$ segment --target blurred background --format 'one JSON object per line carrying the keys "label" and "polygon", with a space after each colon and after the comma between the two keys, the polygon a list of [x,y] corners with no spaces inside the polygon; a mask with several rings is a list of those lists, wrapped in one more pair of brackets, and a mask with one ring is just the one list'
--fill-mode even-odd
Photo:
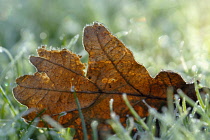
{"label": "blurred background", "polygon": [[[83,27],[96,21],[104,24],[111,32],[124,42],[127,47],[133,51],[136,60],[147,68],[153,77],[161,70],[171,70],[180,73],[187,82],[192,82],[194,77],[202,82],[200,83],[208,87],[210,84],[210,31],[210,7],[207,0],[198,1],[194,0],[187,0],[183,1],[179,0],[107,0],[64,0],[60,1],[56,0],[0,0],[0,78],[0,83],[2,87],[8,94],[14,104],[17,104],[12,97],[12,89],[15,85],[15,79],[20,76],[26,74],[32,74],[35,70],[28,60],[30,55],[36,55],[36,49],[42,45],[47,45],[49,49],[54,48],[58,49],[67,48],[78,54],[83,56],[82,61],[87,63],[87,54],[84,50],[82,42]],[[0,103],[2,106],[5,103]]]}
{"label": "blurred background", "polygon": [[[179,73],[188,82],[193,82],[195,79],[200,81],[202,85],[210,87],[210,13],[209,15],[210,7],[209,0],[203,0],[201,1],[193,0],[102,0],[33,0],[0,0],[0,94],[0,131],[1,133],[0,140],[2,135],[6,135],[10,139],[18,138],[30,135],[33,133],[28,134],[30,128],[21,121],[21,113],[26,110],[25,106],[19,104],[14,98],[11,90],[16,86],[15,79],[20,76],[27,74],[33,74],[35,69],[28,60],[30,55],[36,55],[36,49],[42,45],[47,45],[49,49],[58,49],[67,48],[82,56],[82,62],[87,62],[88,55],[84,50],[82,42],[83,29],[87,24],[91,24],[95,21],[102,23],[128,47],[133,53],[136,59],[139,63],[144,65],[153,77],[162,70],[171,70]],[[34,137],[39,137],[41,130],[36,129],[37,134],[33,131]]]}

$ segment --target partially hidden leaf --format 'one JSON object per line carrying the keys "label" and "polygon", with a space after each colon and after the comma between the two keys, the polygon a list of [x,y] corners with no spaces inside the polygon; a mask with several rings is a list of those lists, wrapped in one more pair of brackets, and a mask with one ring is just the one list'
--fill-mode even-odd
{"label": "partially hidden leaf", "polygon": [[[49,115],[65,127],[71,127],[76,128],[77,132],[76,137],[80,137],[82,135],[81,120],[80,120],[73,92],[76,91],[88,129],[90,129],[90,123],[94,120],[98,120],[102,127],[105,122],[105,120],[110,118],[110,112],[109,103],[110,99],[114,99],[113,106],[114,111],[118,114],[122,123],[124,122],[129,111],[122,98],[122,94],[126,93],[131,104],[141,117],[148,116],[148,107],[141,101],[144,100],[152,107],[159,109],[162,105],[166,105],[166,93],[168,87],[173,87],[175,95],[178,88],[181,89],[190,97],[196,101],[196,95],[193,83],[187,84],[178,73],[170,71],[162,71],[154,78],[152,78],[144,66],[136,62],[131,51],[120,41],[107,30],[102,24],[96,23],[85,27],[83,41],[85,49],[89,54],[87,73],[84,72],[85,66],[80,60],[81,57],[65,49],[61,50],[47,50],[43,47],[38,49],[38,57],[32,56],[30,58],[30,62],[37,68],[37,72],[33,75],[26,75],[21,77],[16,80],[17,86],[13,90],[15,98],[22,104],[26,105],[29,109],[31,108],[35,109],[23,118],[28,122],[32,121],[36,117],[38,113],[44,109],[47,110],[41,115]],[[39,127],[46,127],[46,124],[40,120]],[[59,116],[64,111],[66,115]]]}

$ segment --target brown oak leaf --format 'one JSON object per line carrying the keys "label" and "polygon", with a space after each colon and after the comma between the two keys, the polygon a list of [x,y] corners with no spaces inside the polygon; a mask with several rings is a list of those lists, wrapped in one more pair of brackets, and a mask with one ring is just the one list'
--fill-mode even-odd
{"label": "brown oak leaf", "polygon": [[[114,99],[113,108],[115,112],[119,115],[122,122],[125,122],[126,116],[129,112],[122,98],[122,94],[126,93],[131,104],[141,117],[144,117],[148,115],[148,109],[142,101],[144,99],[151,107],[160,108],[161,106],[166,104],[166,93],[168,87],[173,87],[175,94],[177,89],[181,89],[190,97],[196,101],[196,96],[193,83],[189,84],[186,83],[179,74],[171,71],[162,71],[154,78],[152,78],[144,66],[136,62],[131,51],[119,40],[106,29],[102,24],[96,23],[85,27],[83,41],[85,49],[89,54],[87,74],[84,73],[85,65],[80,60],[79,56],[65,49],[61,50],[47,50],[43,47],[38,49],[38,57],[32,56],[30,58],[30,62],[37,68],[37,72],[33,75],[26,75],[21,77],[16,80],[17,86],[13,90],[15,98],[22,104],[34,109],[34,110],[23,118],[28,122],[32,121],[37,115],[41,111],[45,108],[45,112],[41,115],[48,115],[50,116],[64,126],[76,128],[77,132],[76,136],[79,137],[82,135],[81,121],[78,114],[77,108],[72,89],[73,87],[80,102],[82,110],[87,126],[89,127],[92,120],[98,120],[103,125],[106,119],[110,119],[109,106],[110,99]],[[45,125],[41,121],[37,126],[44,127]],[[58,117],[61,112],[65,112],[68,114]]]}

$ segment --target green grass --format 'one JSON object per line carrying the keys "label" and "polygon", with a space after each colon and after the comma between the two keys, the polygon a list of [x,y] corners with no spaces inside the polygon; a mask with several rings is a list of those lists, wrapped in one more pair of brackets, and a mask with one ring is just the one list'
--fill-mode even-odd
{"label": "green grass", "polygon": [[[199,1],[193,0],[180,1],[156,0],[132,0],[128,1],[124,0],[89,0],[71,1],[67,0],[59,1],[54,0],[50,1],[45,1],[39,0],[33,1],[13,0],[9,1],[5,0],[0,0],[0,104],[0,139],[4,140],[11,139],[17,140],[22,139],[31,139],[38,140],[49,139],[72,139],[72,135],[75,133],[73,129],[65,129],[49,118],[45,118],[47,122],[51,123],[56,126],[54,129],[35,128],[36,120],[30,126],[24,122],[21,117],[26,109],[26,107],[18,103],[13,97],[12,90],[15,85],[15,80],[18,76],[35,73],[35,68],[29,63],[28,59],[30,55],[36,55],[36,49],[43,44],[59,49],[65,47],[83,56],[82,61],[87,63],[87,54],[84,50],[82,44],[82,31],[84,26],[93,22],[98,21],[105,24],[113,34],[117,35],[119,39],[123,41],[127,47],[133,51],[136,60],[147,68],[153,77],[162,69],[175,71],[181,74],[184,79],[188,82],[199,80],[201,85],[209,87],[210,83],[210,26],[209,27],[210,20],[208,0]],[[108,121],[117,135],[113,135],[108,139],[133,139],[130,135],[132,128],[135,127],[137,132],[133,137],[136,138],[141,136],[141,139],[198,139],[208,139],[210,135],[209,130],[210,121],[209,104],[209,93],[202,100],[197,89],[200,85],[195,90],[197,90],[198,101],[194,102],[180,91],[178,96],[174,100],[168,95],[168,108],[162,107],[162,114],[151,108],[149,110],[151,115],[145,119],[138,116],[124,97],[126,103],[133,114],[134,118],[128,118],[126,127],[122,126],[116,114],[111,109],[110,114],[112,119]],[[96,128],[98,122],[93,122],[91,126],[93,130],[95,139],[97,139]]]}

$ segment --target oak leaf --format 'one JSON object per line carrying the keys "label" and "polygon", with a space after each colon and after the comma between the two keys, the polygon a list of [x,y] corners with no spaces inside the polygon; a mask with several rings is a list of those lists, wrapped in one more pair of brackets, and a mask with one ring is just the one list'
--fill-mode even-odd
{"label": "oak leaf", "polygon": [[[85,65],[80,60],[81,57],[65,49],[61,50],[47,50],[43,47],[38,49],[38,57],[32,56],[30,58],[30,62],[37,68],[37,72],[32,75],[26,75],[21,77],[16,80],[17,86],[13,90],[15,98],[22,104],[34,109],[34,111],[23,117],[28,122],[32,121],[41,110],[46,109],[42,115],[46,114],[50,116],[61,124],[66,127],[74,127],[79,131],[77,136],[81,135],[81,121],[78,114],[77,108],[72,89],[73,87],[77,94],[87,126],[89,126],[92,120],[97,120],[103,124],[105,120],[110,118],[109,107],[109,103],[110,99],[114,99],[113,109],[120,117],[122,122],[124,122],[129,111],[122,99],[122,94],[126,93],[130,102],[141,117],[144,117],[148,115],[148,109],[142,101],[143,99],[152,107],[158,108],[161,106],[166,104],[166,92],[168,87],[173,87],[175,94],[177,89],[181,89],[190,97],[195,100],[196,96],[193,83],[189,84],[186,83],[179,74],[171,71],[162,71],[154,78],[152,78],[144,66],[136,62],[131,51],[120,41],[107,30],[102,24],[96,23],[85,27],[83,41],[85,49],[89,54],[87,73],[84,73]],[[68,114],[61,116],[58,115],[64,111]],[[44,128],[44,124],[40,121],[39,126]]]}

